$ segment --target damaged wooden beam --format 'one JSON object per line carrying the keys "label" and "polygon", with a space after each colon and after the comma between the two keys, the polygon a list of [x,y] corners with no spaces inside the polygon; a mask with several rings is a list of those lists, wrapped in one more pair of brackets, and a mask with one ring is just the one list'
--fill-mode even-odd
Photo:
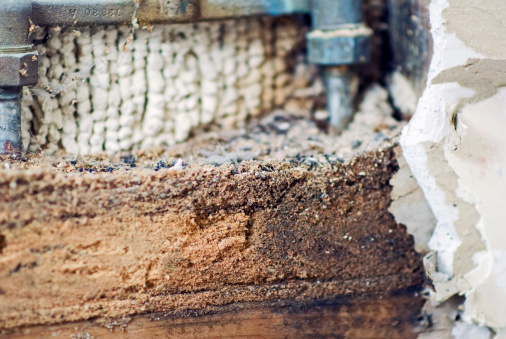
{"label": "damaged wooden beam", "polygon": [[168,316],[163,313],[125,317],[112,320],[92,322],[88,321],[52,326],[39,326],[21,329],[8,337],[12,339],[19,339],[36,337],[87,338],[166,338],[239,338],[246,337],[277,338],[324,337],[404,339],[416,338],[418,334],[413,331],[412,322],[418,315],[418,311],[423,300],[414,298],[410,295],[402,294],[393,296],[375,295],[362,298],[344,297],[330,303],[320,302],[307,303],[296,302],[244,303],[212,309],[203,315],[197,312],[191,312],[179,317]]}
{"label": "damaged wooden beam", "polygon": [[[400,313],[415,315],[421,305],[416,292],[421,286],[423,277],[420,257],[414,250],[412,238],[387,210],[391,202],[389,180],[398,168],[392,146],[366,153],[348,162],[331,161],[315,163],[311,161],[243,161],[236,164],[210,165],[182,164],[152,167],[113,165],[102,162],[94,168],[82,168],[74,161],[63,161],[50,167],[41,165],[31,158],[28,163],[3,161],[0,179],[0,233],[3,240],[0,258],[0,327],[7,333],[21,333],[19,329],[37,325],[43,326],[94,319],[111,319],[161,312],[173,322],[186,312],[204,314],[220,308],[224,310],[231,305],[273,303],[277,306],[264,312],[276,312],[277,307],[300,303],[332,304],[347,297],[353,307],[397,302],[419,306],[400,309]],[[396,300],[398,292],[406,296]]]}

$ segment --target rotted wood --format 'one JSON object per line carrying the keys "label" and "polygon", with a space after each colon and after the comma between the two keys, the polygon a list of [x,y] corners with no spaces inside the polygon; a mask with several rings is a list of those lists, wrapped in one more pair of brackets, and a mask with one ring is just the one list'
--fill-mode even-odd
{"label": "rotted wood", "polygon": [[[6,202],[0,206],[0,233],[4,240],[0,257],[0,328],[6,330],[31,326],[46,326],[93,319],[109,319],[141,314],[162,312],[176,318],[184,312],[198,310],[204,314],[216,307],[245,303],[307,302],[316,301],[322,303],[380,293],[386,294],[420,288],[423,277],[421,259],[413,247],[413,239],[388,211],[391,201],[389,180],[398,168],[392,147],[358,156],[351,163],[327,162],[316,168],[312,164],[277,162],[245,161],[238,165],[206,166],[194,165],[178,170],[153,170],[139,162],[134,169],[120,167],[113,173],[106,171],[112,164],[98,162],[94,168],[97,174],[81,173],[71,162],[60,168],[14,169],[26,163],[14,164],[0,175],[0,191]],[[30,160],[38,167],[44,158]],[[407,307],[403,312],[418,311]]]}
{"label": "rotted wood", "polygon": [[326,303],[305,303],[286,301],[267,304],[238,304],[212,310],[211,314],[201,315],[197,312],[189,312],[180,317],[166,316],[162,313],[120,318],[106,321],[90,321],[51,326],[43,326],[19,329],[4,337],[12,339],[45,338],[101,338],[105,339],[124,338],[285,338],[345,338],[408,339],[417,337],[416,329],[417,311],[424,301],[413,292],[396,295],[391,295],[344,298]]}

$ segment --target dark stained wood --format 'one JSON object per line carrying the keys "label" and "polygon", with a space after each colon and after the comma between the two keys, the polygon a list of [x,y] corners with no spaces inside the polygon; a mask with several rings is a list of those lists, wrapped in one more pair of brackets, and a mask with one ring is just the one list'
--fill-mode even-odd
{"label": "dark stained wood", "polygon": [[385,296],[344,298],[332,303],[307,305],[294,303],[287,305],[287,301],[274,304],[241,304],[217,309],[215,314],[198,316],[174,317],[165,317],[161,314],[144,315],[97,323],[92,321],[52,326],[43,326],[21,329],[4,337],[13,339],[44,338],[99,338],[103,339],[124,338],[277,338],[343,338],[408,339],[417,337],[413,325],[424,300],[412,293],[395,296]]}

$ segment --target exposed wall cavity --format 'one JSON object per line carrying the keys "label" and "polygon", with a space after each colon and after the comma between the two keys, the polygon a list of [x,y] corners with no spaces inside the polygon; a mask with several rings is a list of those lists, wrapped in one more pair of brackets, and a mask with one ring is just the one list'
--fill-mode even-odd
{"label": "exposed wall cavity", "polygon": [[435,286],[434,300],[443,301],[456,294],[465,295],[463,318],[468,325],[460,324],[451,331],[455,338],[488,338],[491,332],[474,327],[470,324],[492,327],[498,338],[502,338],[506,324],[506,230],[503,223],[506,218],[506,132],[506,76],[506,27],[503,17],[506,12],[506,2],[499,0],[484,1],[476,0],[433,0],[429,6],[434,48],[433,58],[429,69],[427,85],[414,115],[409,124],[403,131],[401,141],[404,156],[422,190],[437,221],[434,232],[428,244],[429,249],[435,252],[436,260],[426,266],[434,268],[429,274]]}
{"label": "exposed wall cavity", "polygon": [[305,63],[304,38],[309,27],[296,18],[252,18],[205,23],[149,27],[134,32],[128,27],[105,27],[61,30],[57,28],[38,31],[34,38],[40,55],[39,85],[23,97],[23,119],[24,143],[34,149],[42,148],[50,152],[62,148],[67,152],[84,154],[105,151],[110,153],[154,146],[170,145],[185,140],[194,131],[214,126],[230,128],[243,126],[247,119],[278,107],[290,108],[302,102],[310,108],[313,101],[305,99],[318,96],[323,88],[317,80],[317,69]]}

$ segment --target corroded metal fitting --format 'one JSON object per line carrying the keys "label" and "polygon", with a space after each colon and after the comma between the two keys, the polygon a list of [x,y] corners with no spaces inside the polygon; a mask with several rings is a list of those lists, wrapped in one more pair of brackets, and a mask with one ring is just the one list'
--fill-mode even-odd
{"label": "corroded metal fitting", "polygon": [[0,48],[4,50],[10,47],[14,48],[14,49],[31,47],[32,43],[29,32],[30,24],[30,18],[32,14],[32,4],[31,0],[0,0]]}
{"label": "corroded metal fitting", "polygon": [[321,66],[321,71],[327,94],[327,107],[330,117],[331,130],[341,132],[351,120],[353,112],[354,93],[358,84],[354,79],[355,77],[347,66],[362,63],[368,62],[370,58],[370,38],[373,32],[363,24],[362,1],[358,0],[311,0],[311,10],[313,29],[307,36],[308,58],[311,63]]}
{"label": "corroded metal fitting", "polygon": [[0,0],[0,125],[0,154],[8,154],[16,156],[22,152],[21,131],[21,122],[20,103],[23,86],[38,84],[38,53],[33,50],[32,40],[30,36],[30,20],[32,13],[32,0]]}
{"label": "corroded metal fitting", "polygon": [[0,87],[19,87],[32,85],[36,85],[38,81],[38,51],[32,51],[21,53],[1,54],[2,52],[0,47]]}
{"label": "corroded metal fitting", "polygon": [[19,87],[8,87],[6,88],[0,88],[0,154],[3,154],[16,156],[20,154],[22,149],[21,132],[21,115],[19,114],[20,110],[21,88]]}
{"label": "corroded metal fitting", "polygon": [[372,34],[372,30],[366,27],[362,24],[350,25],[340,29],[331,31],[315,30],[307,34],[308,52],[308,58],[311,63],[324,66],[347,65],[362,63],[368,62],[370,57],[370,38]]}
{"label": "corroded metal fitting", "polygon": [[330,66],[349,65],[368,62],[370,53],[370,38],[372,34],[372,30],[366,27],[363,22],[362,5],[362,1],[356,0],[312,0],[311,5],[311,10],[313,30],[307,34],[308,50],[308,57],[309,61],[315,64],[323,66]]}
{"label": "corroded metal fitting", "polygon": [[344,25],[362,23],[363,19],[362,5],[362,1],[358,0],[312,0],[310,8],[312,16],[312,23],[314,28],[328,31],[331,30],[339,29]]}

